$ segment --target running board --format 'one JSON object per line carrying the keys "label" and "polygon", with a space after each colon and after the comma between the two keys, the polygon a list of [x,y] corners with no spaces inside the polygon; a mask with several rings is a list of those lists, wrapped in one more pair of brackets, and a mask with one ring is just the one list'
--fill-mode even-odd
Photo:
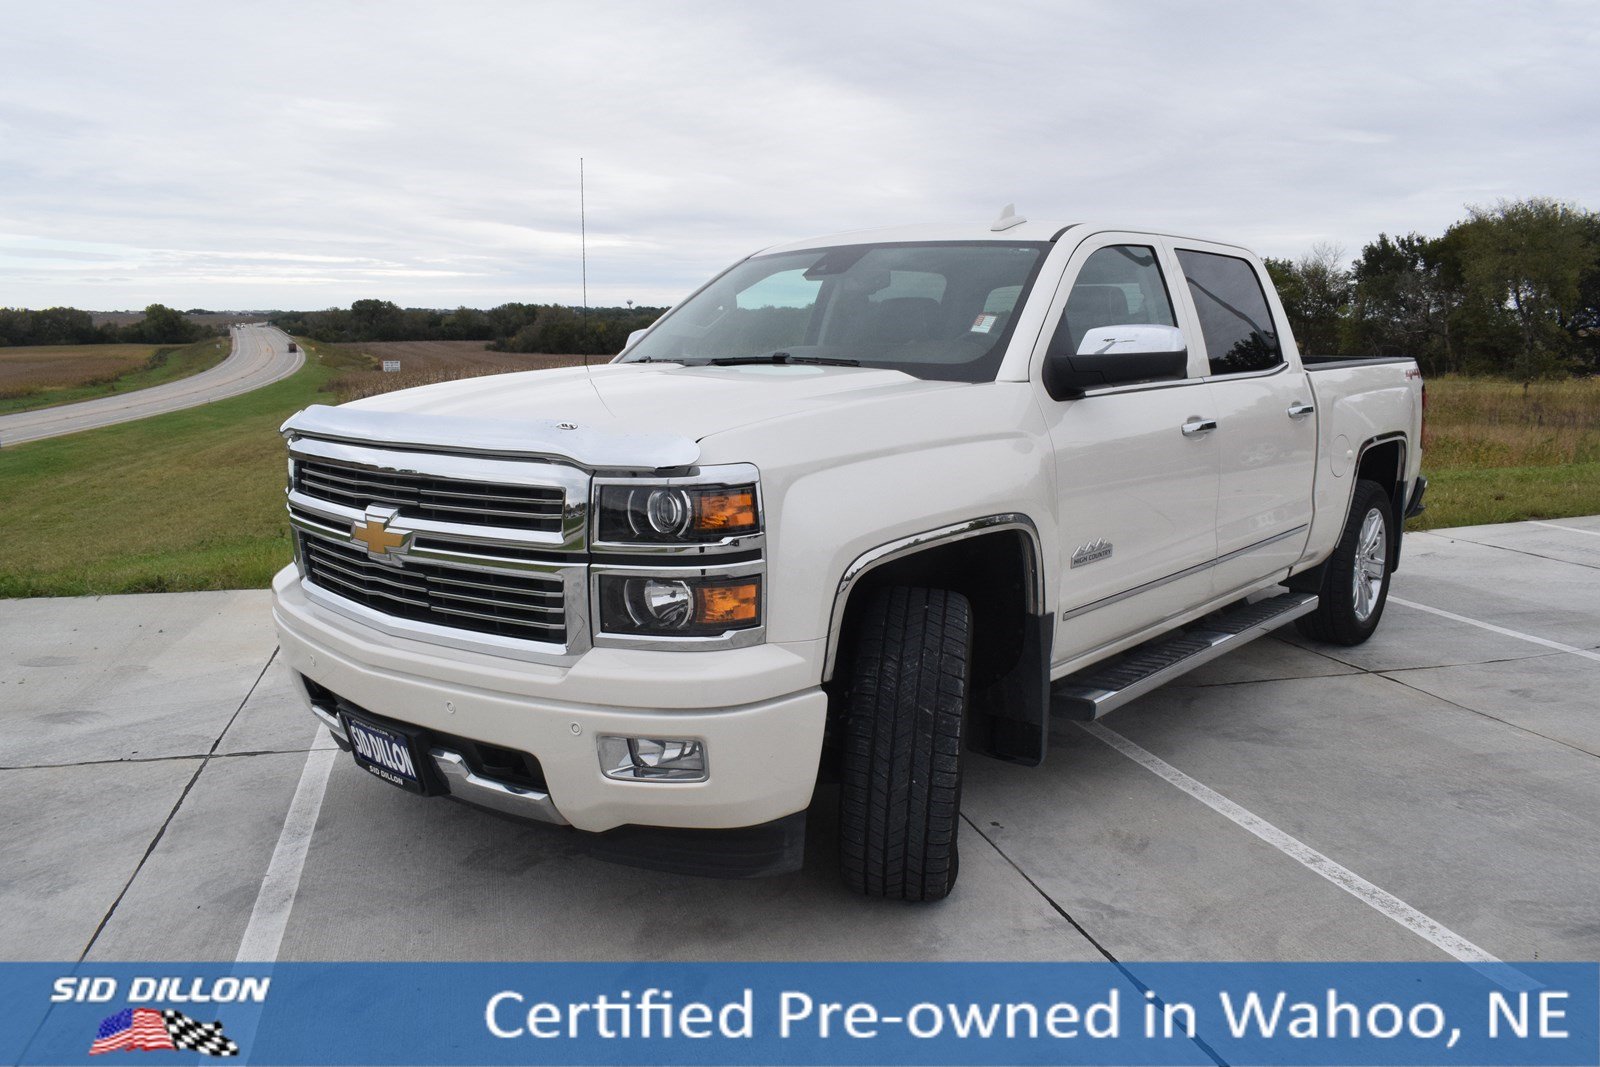
{"label": "running board", "polygon": [[1052,712],[1074,719],[1092,720],[1317,608],[1318,596],[1310,593],[1287,593],[1200,619],[1192,627],[1169,634],[1059,680],[1052,689]]}

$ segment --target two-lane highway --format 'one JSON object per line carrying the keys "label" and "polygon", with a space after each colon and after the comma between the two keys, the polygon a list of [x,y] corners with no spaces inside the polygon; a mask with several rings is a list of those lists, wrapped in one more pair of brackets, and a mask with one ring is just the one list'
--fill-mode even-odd
{"label": "two-lane highway", "polygon": [[291,375],[302,366],[304,357],[301,351],[289,351],[290,337],[274,327],[241,325],[232,331],[232,350],[227,359],[211,369],[178,381],[123,394],[0,417],[0,448],[129,421],[197,406],[258,389]]}

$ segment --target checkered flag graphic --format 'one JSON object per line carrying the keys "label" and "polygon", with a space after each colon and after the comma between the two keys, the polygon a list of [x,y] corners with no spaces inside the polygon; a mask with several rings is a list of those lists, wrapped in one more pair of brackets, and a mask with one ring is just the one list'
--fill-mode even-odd
{"label": "checkered flag graphic", "polygon": [[193,1050],[209,1056],[238,1056],[240,1052],[239,1046],[224,1034],[221,1022],[202,1023],[174,1010],[162,1010],[163,1021],[175,1047],[180,1050]]}

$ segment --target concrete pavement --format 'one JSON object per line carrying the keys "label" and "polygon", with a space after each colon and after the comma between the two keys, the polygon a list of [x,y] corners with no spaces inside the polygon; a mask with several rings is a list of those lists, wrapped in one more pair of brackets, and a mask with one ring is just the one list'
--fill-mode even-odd
{"label": "concrete pavement", "polygon": [[243,326],[232,329],[232,353],[217,366],[190,377],[138,391],[0,417],[0,448],[120,423],[197,406],[254,390],[291,375],[303,365],[303,352],[288,352],[289,336],[274,327]]}
{"label": "concrete pavement", "polygon": [[[1600,516],[1410,535],[1382,628],[1355,650],[1312,645],[1282,630],[1108,716],[1094,732],[1058,719],[1046,765],[1031,770],[972,758],[965,789],[961,883],[950,901],[925,908],[854,899],[837,886],[831,847],[833,794],[821,789],[812,812],[809,864],[800,874],[746,883],[690,879],[606,865],[585,855],[568,832],[506,821],[460,805],[416,799],[372,778],[336,752],[278,949],[280,959],[1446,959],[1450,945],[1467,944],[1499,959],[1592,959],[1600,954],[1600,850],[1592,845],[1600,811]],[[0,959],[234,959],[320,734],[294,699],[290,674],[277,660],[263,591],[0,602],[0,907]],[[1308,852],[1351,876],[1340,885],[1306,862]],[[1458,938],[1424,937],[1411,914]]]}

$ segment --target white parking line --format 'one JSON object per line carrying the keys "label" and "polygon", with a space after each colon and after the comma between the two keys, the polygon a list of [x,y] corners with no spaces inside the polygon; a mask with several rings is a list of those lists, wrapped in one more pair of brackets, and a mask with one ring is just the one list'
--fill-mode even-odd
{"label": "white parking line", "polygon": [[1560,524],[1535,520],[1528,520],[1531,524],[1551,528],[1593,536],[1600,537],[1600,531],[1586,529],[1568,526]]}
{"label": "white parking line", "polygon": [[1472,965],[1506,988],[1517,990],[1535,989],[1539,984],[1480,947],[1255,814],[1208,787],[1127,738],[1097,722],[1079,722],[1080,728],[1322,877],[1456,959]]}
{"label": "white parking line", "polygon": [[275,962],[300,883],[301,875],[322,802],[331,769],[339,753],[339,749],[326,747],[331,738],[326,726],[319,726],[278,840],[261,885],[236,958],[236,962]]}
{"label": "white parking line", "polygon": [[1550,648],[1600,662],[1600,653],[1524,633],[1390,595],[1387,601],[1455,621],[1484,629],[1505,636]]}

